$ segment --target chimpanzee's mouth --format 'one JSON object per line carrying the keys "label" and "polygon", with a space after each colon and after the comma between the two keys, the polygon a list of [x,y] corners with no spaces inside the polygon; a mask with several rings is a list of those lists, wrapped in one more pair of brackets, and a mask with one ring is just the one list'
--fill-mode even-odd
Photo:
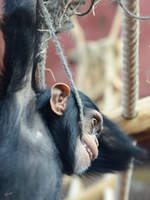
{"label": "chimpanzee's mouth", "polygon": [[88,153],[90,160],[93,160],[97,158],[98,154],[98,146],[99,144],[97,139],[96,136],[87,134],[85,134],[82,139],[83,139],[82,142],[82,144],[87,153]]}

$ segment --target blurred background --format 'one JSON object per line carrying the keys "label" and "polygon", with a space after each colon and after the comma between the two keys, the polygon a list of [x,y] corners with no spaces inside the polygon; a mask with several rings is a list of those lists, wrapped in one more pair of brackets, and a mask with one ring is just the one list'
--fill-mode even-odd
{"label": "blurred background", "polygon": [[[81,59],[79,55],[82,54],[81,52],[73,57],[71,57],[71,53],[77,49],[77,45],[84,40],[87,44],[88,51],[92,51],[93,52],[88,52],[91,57],[86,59],[92,63],[94,59],[96,64],[97,63],[103,64],[104,56],[108,57],[105,54],[106,49],[109,44],[113,45],[112,46],[112,53],[119,59],[120,55],[121,48],[120,39],[120,32],[122,24],[121,14],[117,16],[118,18],[117,25],[113,26],[114,21],[116,14],[117,9],[117,5],[116,1],[112,0],[102,0],[96,5],[95,12],[95,17],[92,12],[87,16],[81,17],[77,17],[75,27],[79,33],[75,33],[75,29],[68,33],[59,34],[58,38],[62,45],[64,52],[66,56],[69,60],[71,69],[74,75],[75,80],[77,80],[76,72],[79,70],[77,68],[80,62],[81,64],[80,58]],[[149,57],[150,49],[150,21],[149,20],[145,21],[140,21],[140,50],[139,54],[140,60],[139,58],[140,64],[140,97],[146,96],[150,94],[150,85],[147,80],[149,79],[150,69],[150,61]],[[47,67],[51,68],[54,74],[57,81],[63,81],[67,82],[66,76],[63,72],[59,59],[56,54],[54,46],[50,43],[49,47],[47,63]],[[140,15],[150,15],[150,2],[146,0],[142,0],[140,3]],[[49,86],[53,81],[52,77],[47,72],[47,85]],[[121,61],[119,60],[118,59],[117,66],[114,63],[114,68],[119,67],[119,63],[121,66]],[[92,53],[97,55],[92,59]],[[105,66],[106,69],[109,66]],[[113,41],[108,41],[111,39]]]}
{"label": "blurred background", "polygon": [[[79,90],[84,92],[96,102],[104,113],[112,112],[121,105],[122,79],[121,75],[122,67],[122,43],[121,39],[122,17],[122,10],[117,7],[116,1],[112,0],[101,0],[95,7],[94,11],[87,16],[81,17],[73,17],[74,28],[70,32],[59,34],[58,38],[63,48],[64,53],[67,59],[75,81]],[[82,200],[101,200],[99,199],[109,200],[113,199],[114,191],[116,180],[116,176],[110,175],[104,176],[98,175],[88,177],[76,178],[65,177],[63,187],[62,197],[67,200],[71,199]],[[140,42],[139,51],[139,97],[142,98],[150,95],[150,20],[145,21],[140,21],[140,33],[139,38]],[[150,194],[149,186],[150,182],[150,166],[148,161],[134,170],[133,178],[131,186],[130,196],[130,200],[150,200]],[[49,46],[47,54],[46,71],[46,83],[48,88],[55,82],[64,82],[69,84],[68,80],[64,72],[59,58],[57,54],[53,43],[49,41]],[[140,3],[140,15],[150,15],[150,1],[146,0],[142,0]],[[143,136],[138,136],[139,143],[150,151],[150,131]],[[3,67],[2,59],[4,51],[4,46],[1,33],[0,34],[0,67]],[[2,5],[2,0],[0,0],[0,5]],[[2,10],[0,16],[1,19]]]}

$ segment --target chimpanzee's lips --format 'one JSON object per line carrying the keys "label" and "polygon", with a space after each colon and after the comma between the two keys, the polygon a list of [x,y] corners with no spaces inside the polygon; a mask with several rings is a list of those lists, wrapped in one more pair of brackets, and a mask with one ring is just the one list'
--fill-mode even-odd
{"label": "chimpanzee's lips", "polygon": [[98,154],[98,145],[99,145],[98,141],[95,136],[87,134],[85,134],[82,139],[84,141],[82,142],[84,147],[88,154],[91,160],[93,160],[97,158]]}

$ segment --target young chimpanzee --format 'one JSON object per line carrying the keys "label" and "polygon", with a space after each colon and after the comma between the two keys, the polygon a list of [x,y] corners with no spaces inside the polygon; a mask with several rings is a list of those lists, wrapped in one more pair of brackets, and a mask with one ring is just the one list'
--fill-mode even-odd
{"label": "young chimpanzee", "polygon": [[[58,200],[61,187],[61,178],[63,173],[70,174],[74,173],[80,174],[87,169],[90,171],[99,171],[103,172],[127,169],[130,159],[142,153],[138,147],[134,147],[129,139],[120,131],[118,127],[102,115],[94,103],[86,96],[82,92],[80,95],[84,108],[83,134],[81,133],[79,119],[79,113],[74,95],[71,89],[66,85],[61,83],[57,83],[47,90],[36,92],[32,89],[32,74],[36,48],[38,41],[36,35],[38,23],[36,14],[37,6],[37,1],[25,0],[5,0],[4,14],[3,19],[2,28],[5,44],[4,67],[3,76],[1,76],[0,105],[0,200]],[[102,123],[104,127],[102,132]],[[99,139],[96,138],[100,135]]]}

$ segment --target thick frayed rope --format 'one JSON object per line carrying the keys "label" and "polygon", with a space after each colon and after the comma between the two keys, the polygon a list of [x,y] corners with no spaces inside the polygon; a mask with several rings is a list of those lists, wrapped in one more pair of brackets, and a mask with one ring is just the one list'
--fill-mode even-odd
{"label": "thick frayed rope", "polygon": [[[139,23],[135,18],[131,18],[126,12],[124,12],[123,19],[123,33],[122,31],[123,39],[123,70],[122,74],[123,84],[123,95],[122,99],[123,111],[123,116],[128,119],[134,118],[137,114],[136,108],[136,104],[138,99],[138,94],[139,84],[138,75],[139,71],[138,67],[139,67],[138,59],[139,51],[138,53],[139,45]],[[138,0],[133,1],[129,0],[124,0],[125,5],[132,13],[137,14],[139,9],[138,8]]]}
{"label": "thick frayed rope", "polygon": [[41,8],[43,13],[42,13],[44,16],[44,18],[46,25],[48,28],[49,33],[56,47],[57,52],[60,58],[64,69],[67,75],[70,82],[71,82],[72,86],[75,96],[79,109],[80,115],[81,129],[83,132],[83,107],[82,102],[77,89],[72,77],[72,75],[68,67],[68,65],[62,49],[59,42],[58,41],[56,36],[55,31],[52,24],[53,24],[50,14],[45,6],[43,2],[43,0],[40,0],[40,2]]}

